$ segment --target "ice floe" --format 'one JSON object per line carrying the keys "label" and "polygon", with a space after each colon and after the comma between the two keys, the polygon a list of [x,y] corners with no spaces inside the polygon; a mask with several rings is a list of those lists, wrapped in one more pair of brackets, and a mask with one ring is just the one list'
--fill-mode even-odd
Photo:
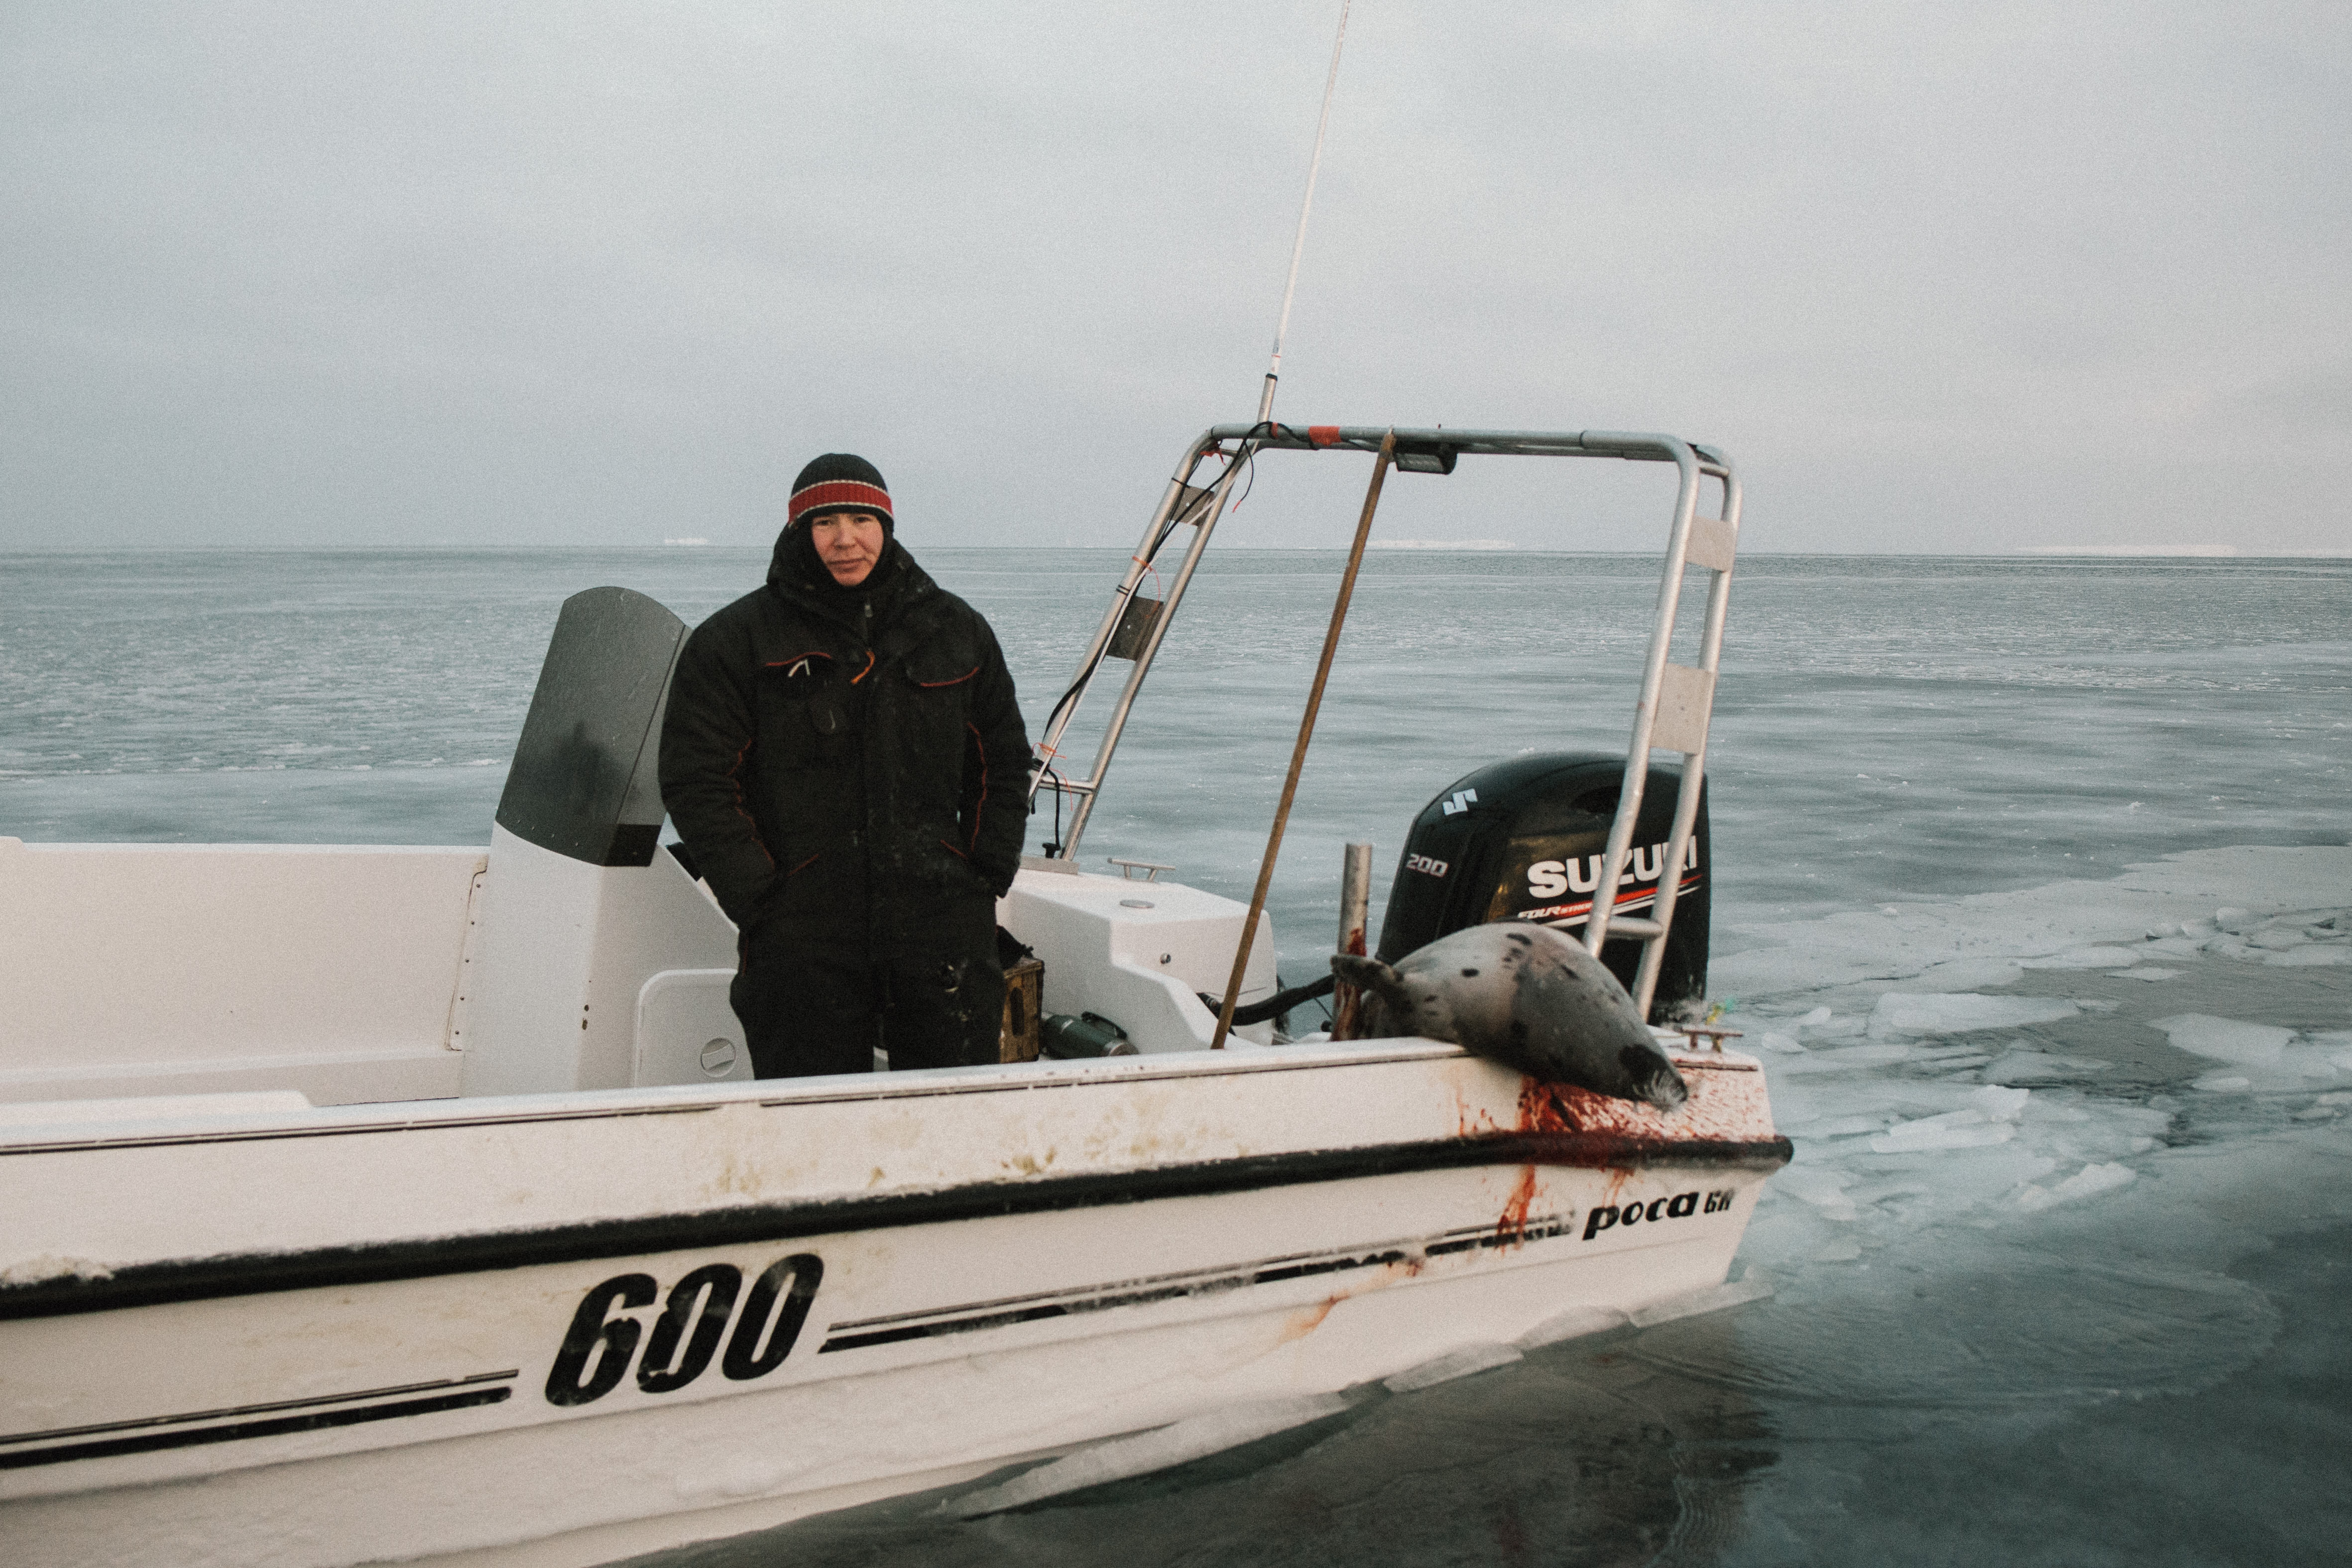
{"label": "ice floe", "polygon": [[1332,1415],[1347,1408],[1349,1401],[1340,1394],[1317,1394],[1241,1404],[1186,1419],[1154,1430],[1091,1446],[992,1486],[957,1497],[945,1505],[951,1512],[969,1519],[1025,1506],[1045,1499],[1178,1465]]}
{"label": "ice floe", "polygon": [[1622,1328],[1628,1321],[1625,1313],[1612,1308],[1590,1305],[1573,1306],[1543,1321],[1516,1342],[1522,1352],[1577,1338]]}
{"label": "ice floe", "polygon": [[1889,993],[1881,996],[1871,1016],[1869,1029],[1874,1037],[1897,1034],[1944,1034],[2053,1022],[2074,1016],[2080,1010],[2074,1002],[2055,998],[1990,995],[1977,993]]}
{"label": "ice floe", "polygon": [[2023,978],[2024,965],[2003,959],[1960,959],[1935,963],[1916,976],[1918,989],[1943,992],[1972,992],[2014,985]]}
{"label": "ice floe", "polygon": [[2156,927],[2138,950],[2144,954],[2163,957],[2192,958],[2201,952],[2204,944],[2200,939],[2178,934],[2181,927]]}
{"label": "ice floe", "polygon": [[2017,1124],[2031,1096],[2031,1089],[1990,1086],[1970,1095],[1971,1103],[1958,1110],[1899,1122],[1870,1141],[1873,1152],[1892,1153],[1980,1147],[2008,1142],[2017,1134]]}
{"label": "ice floe", "polygon": [[2175,1047],[2209,1058],[2241,1065],[2268,1064],[2277,1061],[2296,1032],[2288,1028],[2241,1022],[2200,1014],[2186,1014],[2153,1021],[2152,1026],[2165,1033]]}
{"label": "ice floe", "polygon": [[2138,1178],[2137,1171],[2121,1163],[2090,1163],[2073,1175],[2049,1188],[2028,1184],[2018,1191],[2019,1206],[2034,1211],[2094,1196],[2126,1186]]}
{"label": "ice floe", "polygon": [[1769,1279],[1759,1274],[1750,1274],[1738,1280],[1687,1292],[1635,1310],[1629,1321],[1638,1329],[1722,1310],[1771,1297],[1775,1292]]}
{"label": "ice floe", "polygon": [[2045,969],[2113,969],[2128,967],[2139,963],[2140,955],[2135,951],[2113,946],[2095,946],[2074,949],[2060,953],[2020,960],[2020,967],[2026,970]]}
{"label": "ice floe", "polygon": [[2011,1049],[1994,1060],[1982,1074],[1987,1082],[2005,1085],[2076,1082],[2087,1075],[2112,1072],[2116,1064],[2096,1058],[2027,1049]]}
{"label": "ice floe", "polygon": [[1802,1296],[1813,1270],[1868,1270],[1876,1258],[1948,1258],[1972,1236],[2015,1237],[2020,1226],[2094,1224],[2104,1205],[2195,1201],[2148,1178],[2168,1156],[2190,1173],[2247,1131],[2294,1127],[2301,1136],[2342,1138],[2352,1121],[2352,990],[2330,966],[2352,963],[2352,848],[2206,850],[2134,868],[2122,878],[1843,914],[1773,929],[1777,946],[1731,953],[1714,967],[1714,988],[1743,998],[1727,1020],[1760,1049],[1778,1121],[1795,1144],[1795,1161],[1769,1183],[1742,1254]]}
{"label": "ice floe", "polygon": [[2168,926],[2166,935],[2212,938],[2229,923],[2251,931],[2276,921],[2352,939],[2352,927],[2336,923],[2352,885],[2352,847],[2243,846],[2186,852],[2141,865],[2109,881],[2074,881],[1901,908],[1895,914],[1860,910],[1747,931],[1759,945],[1718,957],[1709,967],[1716,993],[1754,999],[1861,984],[1888,984],[1915,978],[1935,965],[1965,959],[2017,963],[2024,957],[2098,945],[2155,947],[2145,933]]}
{"label": "ice floe", "polygon": [[1412,1392],[1520,1361],[1524,1353],[1520,1346],[1495,1343],[1478,1343],[1460,1348],[1384,1379],[1384,1385],[1393,1394]]}

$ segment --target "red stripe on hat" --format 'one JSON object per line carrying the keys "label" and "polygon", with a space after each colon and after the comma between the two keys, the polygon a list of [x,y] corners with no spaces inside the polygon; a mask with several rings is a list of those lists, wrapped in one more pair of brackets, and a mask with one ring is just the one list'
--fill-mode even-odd
{"label": "red stripe on hat", "polygon": [[793,494],[788,504],[788,523],[795,523],[807,514],[821,510],[869,510],[889,518],[892,514],[888,492],[878,487],[856,480],[830,480],[814,483]]}

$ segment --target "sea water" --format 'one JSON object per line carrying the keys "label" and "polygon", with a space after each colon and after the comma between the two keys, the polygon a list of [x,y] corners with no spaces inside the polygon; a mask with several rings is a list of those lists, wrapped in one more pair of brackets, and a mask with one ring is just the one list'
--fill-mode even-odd
{"label": "sea water", "polygon": [[[1712,749],[1716,938],[1711,991],[1761,1058],[1797,1161],[1769,1183],[1738,1265],[1746,1306],[1576,1338],[1433,1386],[1372,1390],[1322,1420],[1154,1474],[982,1519],[908,1498],[662,1558],[708,1564],[1145,1563],[2284,1563],[2342,1561],[2352,1534],[2352,563],[2270,561],[2119,562],[1765,556],[1743,561],[1733,598]],[[561,599],[603,583],[648,592],[692,622],[758,582],[761,553],[674,548],[638,552],[52,554],[0,559],[0,833],[37,840],[235,840],[482,844]],[[1413,812],[1473,767],[1527,750],[1622,747],[1656,578],[1637,557],[1416,553],[1367,561],[1273,889],[1285,977],[1314,974],[1332,942],[1342,845],[1374,842],[1383,883]],[[1171,862],[1182,881],[1247,897],[1339,574],[1336,554],[1233,552],[1205,565],[1153,671],[1079,855]],[[997,626],[1034,733],[1108,600],[1124,552],[927,551],[925,563]],[[1084,772],[1115,663],[1065,753]]]}

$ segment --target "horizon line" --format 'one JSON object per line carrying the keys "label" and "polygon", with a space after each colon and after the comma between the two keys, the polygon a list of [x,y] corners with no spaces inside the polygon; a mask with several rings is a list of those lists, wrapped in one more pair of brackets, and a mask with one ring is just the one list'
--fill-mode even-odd
{"label": "horizon line", "polygon": [[[769,552],[773,542],[746,542],[665,541],[661,542],[551,543],[541,542],[277,543],[0,545],[0,555],[273,553],[574,552]],[[2071,559],[2216,560],[2352,559],[2352,550],[2264,550],[2253,547],[2195,545],[2038,545],[1972,550],[1874,550],[1758,546],[1740,551],[1740,559],[1757,556],[1951,559]],[[1529,546],[1495,539],[1454,541],[1415,539],[1369,542],[1370,548],[1387,547],[1414,553],[1557,555],[1655,555],[1655,547],[1600,548]],[[926,543],[925,551],[1123,552],[1129,548],[1118,544],[1036,543]],[[1347,553],[1346,544],[1297,545],[1235,542],[1223,546],[1225,552]]]}

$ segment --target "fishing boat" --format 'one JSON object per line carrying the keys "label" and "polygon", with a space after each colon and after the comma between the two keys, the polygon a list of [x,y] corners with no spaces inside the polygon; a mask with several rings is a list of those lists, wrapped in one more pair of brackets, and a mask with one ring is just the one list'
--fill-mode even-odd
{"label": "fishing boat", "polygon": [[[487,849],[0,842],[0,1531],[12,1563],[594,1563],[918,1489],[945,1487],[1214,1412],[1360,1389],[1476,1346],[1534,1342],[1722,1285],[1763,1180],[1786,1159],[1756,1062],[1712,1038],[1660,1029],[1689,1096],[1676,1110],[1528,1077],[1444,1039],[1283,1037],[1271,935],[1260,908],[1129,864],[1087,872],[1076,853],[1131,709],[1244,462],[1277,452],[1374,455],[1349,581],[1386,472],[1515,455],[1658,462],[1678,473],[1649,653],[1624,752],[1509,763],[1446,784],[1407,840],[1381,951],[1393,957],[1438,929],[1515,917],[1567,930],[1659,1017],[1703,991],[1704,758],[1739,505],[1729,459],[1668,436],[1292,426],[1266,421],[1211,428],[1189,446],[1040,745],[1039,787],[1071,798],[1075,814],[999,904],[1002,925],[1042,963],[1042,1012],[1115,1027],[1122,1052],[929,1071],[757,1081],[727,998],[736,932],[661,831],[652,744],[683,625],[654,601],[619,588],[583,592],[561,614]],[[1090,686],[1122,661],[1129,672],[1084,776],[1055,767]],[[1695,666],[1668,658],[1687,566],[1711,573]],[[1139,593],[1150,562],[1182,538],[1163,603]]]}

